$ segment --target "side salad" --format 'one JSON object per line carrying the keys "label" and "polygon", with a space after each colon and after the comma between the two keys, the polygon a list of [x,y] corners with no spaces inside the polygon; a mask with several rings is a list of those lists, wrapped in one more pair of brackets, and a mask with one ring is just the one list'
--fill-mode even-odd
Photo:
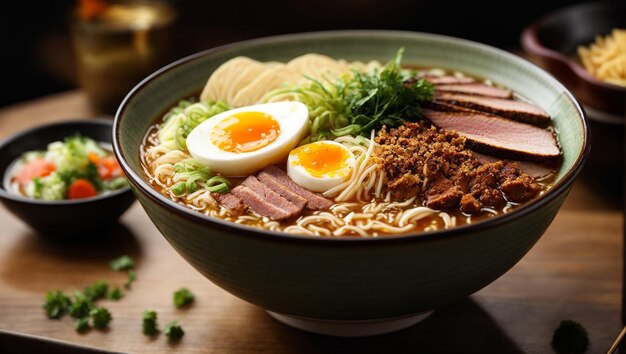
{"label": "side salad", "polygon": [[30,151],[23,154],[16,163],[12,173],[11,183],[15,190],[25,196],[37,199],[49,200],[79,199],[92,197],[126,187],[128,183],[112,152],[104,148],[95,140],[77,134],[49,144],[46,151]]}

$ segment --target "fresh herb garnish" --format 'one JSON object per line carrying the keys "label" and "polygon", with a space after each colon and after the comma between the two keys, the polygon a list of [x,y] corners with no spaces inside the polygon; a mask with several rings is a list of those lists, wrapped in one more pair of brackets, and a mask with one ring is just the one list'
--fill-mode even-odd
{"label": "fresh herb garnish", "polygon": [[157,313],[153,310],[145,310],[143,314],[142,321],[142,330],[144,335],[151,336],[158,334]]}
{"label": "fresh herb garnish", "polygon": [[420,116],[421,110],[420,102],[432,99],[434,91],[433,86],[425,80],[419,80],[413,81],[413,76],[411,72],[402,70],[400,65],[404,50],[402,47],[397,53],[394,59],[379,70],[366,73],[355,70],[352,79],[346,83],[347,90],[346,99],[348,103],[348,108],[346,114],[349,118],[351,124],[360,127],[359,132],[368,137],[372,129],[378,130],[384,125],[391,127],[399,126],[408,120],[415,120]]}
{"label": "fresh herb garnish", "polygon": [[130,270],[134,268],[134,262],[132,258],[131,258],[127,255],[123,255],[111,261],[110,264],[111,268],[116,271],[121,271]]}
{"label": "fresh herb garnish", "polygon": [[122,298],[123,297],[123,293],[122,290],[118,287],[114,287],[114,288],[110,290],[107,294],[107,299],[116,301]]}
{"label": "fresh herb garnish", "polygon": [[183,337],[185,333],[179,322],[175,320],[170,322],[169,322],[166,326],[164,330],[165,335],[167,336],[170,341],[178,341]]}
{"label": "fresh herb garnish", "polygon": [[127,276],[127,280],[124,286],[126,289],[130,289],[132,284],[136,279],[136,273],[133,269],[129,270]]}
{"label": "fresh herb garnish", "polygon": [[102,280],[100,280],[83,289],[84,296],[91,301],[95,301],[106,297],[109,286],[108,283]]}
{"label": "fresh herb garnish", "polygon": [[433,98],[434,87],[426,80],[416,79],[414,71],[400,68],[404,48],[400,48],[393,59],[382,67],[365,72],[353,70],[352,75],[343,75],[339,77],[320,80],[312,79],[308,85],[287,87],[274,90],[265,95],[261,100],[265,102],[272,100],[295,100],[303,103],[309,108],[310,135],[302,141],[300,145],[316,141],[332,139],[346,135],[358,135],[369,136],[372,129],[379,130],[382,126],[395,127],[407,121],[419,119],[421,112],[421,103]]}
{"label": "fresh herb garnish", "polygon": [[90,312],[94,306],[91,299],[84,293],[76,291],[74,294],[75,301],[71,306],[69,314],[73,317],[79,319],[84,318],[89,316]]}
{"label": "fresh herb garnish", "polygon": [[48,291],[47,293],[45,302],[43,307],[45,310],[47,317],[51,319],[59,319],[69,312],[72,303],[69,297],[59,290],[54,291]]}
{"label": "fresh herb garnish", "polygon": [[90,315],[92,319],[94,327],[98,329],[103,329],[107,328],[112,319],[112,315],[106,308],[102,307],[96,307],[90,311]]}
{"label": "fresh herb garnish", "polygon": [[83,318],[78,318],[75,322],[75,330],[80,333],[85,332],[90,327],[89,324],[89,317],[81,317]]}
{"label": "fresh herb garnish", "polygon": [[176,308],[180,308],[188,306],[192,303],[193,303],[195,297],[194,296],[187,288],[180,288],[180,289],[175,292],[174,291],[173,297],[174,303]]}
{"label": "fresh herb garnish", "polygon": [[578,322],[571,320],[563,320],[554,332],[551,343],[552,348],[559,354],[581,354],[585,352],[589,345],[589,341],[588,334],[584,327]]}

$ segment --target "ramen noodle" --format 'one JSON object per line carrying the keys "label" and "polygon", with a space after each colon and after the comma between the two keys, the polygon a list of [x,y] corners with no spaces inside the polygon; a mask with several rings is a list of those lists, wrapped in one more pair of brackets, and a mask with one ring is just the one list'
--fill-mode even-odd
{"label": "ramen noodle", "polygon": [[614,29],[611,34],[604,36],[597,36],[595,42],[587,46],[578,46],[578,54],[581,61],[588,72],[598,79],[612,84],[626,87],[626,29]]}

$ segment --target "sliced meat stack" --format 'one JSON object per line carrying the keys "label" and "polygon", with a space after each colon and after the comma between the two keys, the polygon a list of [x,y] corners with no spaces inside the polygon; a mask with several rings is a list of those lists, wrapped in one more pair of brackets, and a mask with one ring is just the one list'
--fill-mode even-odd
{"label": "sliced meat stack", "polygon": [[488,154],[507,158],[543,162],[554,160],[560,156],[560,151],[555,138],[550,131],[530,125],[495,116],[486,115],[479,112],[448,112],[425,109],[422,114],[435,125],[449,131],[455,131],[472,142],[475,149]]}
{"label": "sliced meat stack", "polygon": [[465,94],[482,96],[505,99],[509,99],[513,98],[512,91],[482,84],[476,83],[470,83],[468,84],[448,84],[436,85],[436,91],[440,93],[445,92],[458,93]]}
{"label": "sliced meat stack", "polygon": [[465,137],[472,143],[474,150],[502,158],[538,162],[548,162],[557,160],[562,155],[556,139],[551,131],[545,129],[551,122],[551,116],[539,107],[527,102],[514,99],[512,91],[488,85],[464,78],[458,78],[454,76],[422,76],[436,87],[433,101],[425,102],[424,117],[440,128],[456,132]]}
{"label": "sliced meat stack", "polygon": [[221,204],[224,207],[235,213],[240,213],[245,210],[245,206],[240,199],[236,196],[230,193],[212,193],[213,198]]}
{"label": "sliced meat stack", "polygon": [[437,92],[435,96],[435,100],[449,103],[454,105],[473,109],[479,111],[489,113],[519,121],[534,124],[540,126],[547,126],[550,122],[550,116],[542,109],[534,105],[525,102],[508,99],[489,97],[484,97],[468,94],[444,92]]}
{"label": "sliced meat stack", "polygon": [[256,176],[249,176],[229,193],[218,195],[214,195],[221,205],[229,209],[241,212],[246,206],[261,215],[276,220],[284,220],[293,218],[300,215],[305,208],[316,210],[329,209],[333,202],[299,186],[280,168],[270,165]]}
{"label": "sliced meat stack", "polygon": [[333,202],[327,199],[307,190],[296,183],[288,176],[286,172],[274,165],[267,167],[259,174],[259,179],[265,182],[272,183],[268,182],[270,179],[274,179],[276,183],[285,187],[303,198],[307,201],[306,207],[313,210],[322,210],[330,208],[333,204]]}
{"label": "sliced meat stack", "polygon": [[419,78],[424,79],[434,85],[460,84],[468,84],[475,83],[475,79],[468,77],[460,77],[444,75],[442,76],[438,75],[426,74]]}

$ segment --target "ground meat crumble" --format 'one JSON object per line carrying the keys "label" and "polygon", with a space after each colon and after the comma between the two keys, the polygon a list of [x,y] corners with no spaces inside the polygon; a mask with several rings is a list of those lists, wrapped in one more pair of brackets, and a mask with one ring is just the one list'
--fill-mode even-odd
{"label": "ground meat crumble", "polygon": [[532,177],[521,171],[517,163],[509,161],[499,161],[491,163],[481,163],[473,156],[464,138],[453,132],[448,132],[422,122],[408,122],[401,126],[388,131],[384,126],[375,139],[379,145],[374,154],[374,161],[387,173],[387,186],[394,200],[404,200],[411,196],[417,195],[427,207],[439,210],[448,210],[458,208],[464,213],[473,214],[480,212],[482,207],[501,208],[508,202],[521,202],[529,200],[539,194],[541,187]]}

